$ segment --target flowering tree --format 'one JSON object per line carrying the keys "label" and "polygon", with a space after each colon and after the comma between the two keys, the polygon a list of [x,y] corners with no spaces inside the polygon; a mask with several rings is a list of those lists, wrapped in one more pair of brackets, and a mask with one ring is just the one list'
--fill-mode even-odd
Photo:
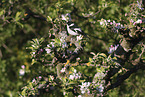
{"label": "flowering tree", "polygon": [[[75,34],[76,30],[74,32],[70,32],[69,28],[67,19],[64,19],[66,15],[60,15],[59,18],[52,19],[49,15],[47,21],[51,23],[53,27],[49,31],[49,36],[39,39],[34,39],[31,41],[32,47],[28,47],[31,49],[32,61],[32,65],[39,64],[43,65],[42,67],[47,68],[49,72],[47,72],[46,76],[41,77],[36,79],[35,78],[30,82],[28,86],[24,87],[23,92],[22,90],[22,95],[29,95],[36,92],[38,89],[41,94],[41,89],[50,92],[50,91],[55,91],[55,88],[60,88],[63,95],[67,97],[70,95],[80,96],[101,96],[105,95],[107,91],[116,87],[117,87],[126,79],[133,73],[141,69],[145,70],[144,62],[142,58],[144,51],[144,36],[145,38],[144,31],[145,33],[144,24],[144,20],[143,9],[138,1],[137,4],[131,5],[131,9],[130,13],[126,13],[125,15],[128,21],[121,20],[122,23],[116,23],[115,21],[102,19],[99,22],[103,29],[107,31],[107,33],[115,33],[112,37],[117,42],[109,47],[109,56],[104,53],[96,53],[90,52],[93,56],[89,58],[88,63],[82,63],[84,62],[82,58],[80,58],[80,54],[84,52],[86,48],[85,47],[89,39],[87,37],[77,34]],[[82,71],[90,68],[94,68],[94,72],[89,72],[89,74],[86,74]],[[32,88],[29,88],[31,84],[34,84]],[[70,15],[76,11],[73,10]],[[77,27],[76,29],[81,29]],[[67,28],[64,26],[67,25]],[[92,37],[94,36],[90,36],[90,38]],[[39,93],[38,91],[38,95],[40,95]],[[73,25],[75,24],[70,24]],[[89,32],[88,35],[89,37]]]}
{"label": "flowering tree", "polygon": [[[144,9],[142,4],[140,1],[129,3],[131,4],[123,9],[121,4],[125,4],[120,1],[113,1],[107,2],[107,0],[101,0],[97,2],[90,1],[80,2],[76,0],[57,1],[54,3],[50,0],[50,2],[47,2],[44,0],[38,2],[37,11],[32,8],[27,7],[35,2],[32,1],[23,5],[25,12],[16,12],[15,17],[11,19],[4,22],[11,22],[17,25],[25,30],[29,30],[33,32],[32,28],[30,27],[29,22],[33,24],[33,22],[38,24],[41,29],[44,25],[47,27],[40,30],[38,28],[38,31],[42,32],[40,36],[35,33],[37,37],[34,38],[28,42],[26,49],[30,51],[32,62],[28,65],[25,64],[20,67],[18,72],[19,76],[22,81],[26,81],[18,94],[23,97],[30,96],[62,96],[66,97],[70,96],[83,97],[92,97],[109,95],[108,92],[113,89],[119,87],[127,79],[133,74],[138,71],[145,69],[144,56],[144,51],[145,47],[144,43],[145,33],[144,23],[145,23]],[[22,2],[18,1],[14,1],[11,7],[13,8],[14,4]],[[1,16],[5,17],[5,11],[1,11]],[[36,22],[32,21],[28,21],[32,18],[40,21]],[[85,5],[86,9],[83,10],[81,5]],[[109,14],[105,17],[104,13]],[[120,6],[114,4],[117,2]],[[52,5],[47,5],[46,3],[50,3]],[[39,22],[43,22],[40,26]],[[74,25],[79,24],[79,27]],[[26,20],[28,23],[24,24]],[[91,3],[92,7],[89,6]],[[47,15],[47,10],[49,11]],[[116,13],[119,11],[121,13]],[[78,23],[74,23],[77,21]]]}

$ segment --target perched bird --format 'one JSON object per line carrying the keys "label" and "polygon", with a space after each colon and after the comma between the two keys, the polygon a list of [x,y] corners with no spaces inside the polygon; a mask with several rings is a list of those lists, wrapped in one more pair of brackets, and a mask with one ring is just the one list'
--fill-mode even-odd
{"label": "perched bird", "polygon": [[80,28],[72,22],[70,21],[68,21],[67,24],[67,30],[69,34],[74,35],[82,35],[86,36],[86,34],[80,29],[82,28]]}
{"label": "perched bird", "polygon": [[[67,32],[71,35],[77,35],[77,36],[81,35],[87,37],[87,36],[81,29],[81,28],[76,25],[71,21],[71,17],[69,13],[65,15],[62,15],[62,20],[65,20],[67,23]],[[68,17],[68,18],[65,17],[69,16]]]}

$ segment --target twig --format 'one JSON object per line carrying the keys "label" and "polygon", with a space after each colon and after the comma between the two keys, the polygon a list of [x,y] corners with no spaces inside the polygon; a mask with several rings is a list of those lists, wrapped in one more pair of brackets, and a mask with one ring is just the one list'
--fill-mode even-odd
{"label": "twig", "polygon": [[8,50],[8,52],[12,53],[13,51],[10,49],[4,44],[2,44],[3,47]]}
{"label": "twig", "polygon": [[26,9],[27,14],[28,14],[26,18],[23,19],[26,20],[32,16],[32,17],[40,20],[46,21],[48,20],[44,17],[38,14],[34,13],[31,9],[27,8]]}
{"label": "twig", "polygon": [[0,48],[0,58],[2,58],[3,54],[2,56],[2,52]]}

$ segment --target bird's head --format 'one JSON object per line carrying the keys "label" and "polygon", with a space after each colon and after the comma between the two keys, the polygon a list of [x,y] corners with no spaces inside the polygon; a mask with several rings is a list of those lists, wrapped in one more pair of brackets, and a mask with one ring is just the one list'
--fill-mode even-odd
{"label": "bird's head", "polygon": [[64,20],[67,22],[71,21],[71,17],[70,13],[66,13],[68,14],[62,14],[61,16],[63,21]]}

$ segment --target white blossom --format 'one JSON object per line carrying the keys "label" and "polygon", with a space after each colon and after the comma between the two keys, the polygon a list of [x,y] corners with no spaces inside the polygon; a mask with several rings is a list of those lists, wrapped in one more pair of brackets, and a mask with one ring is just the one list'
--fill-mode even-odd
{"label": "white blossom", "polygon": [[74,71],[75,74],[77,72],[75,68]]}
{"label": "white blossom", "polygon": [[53,48],[54,46],[54,42],[50,42],[50,43],[52,46]]}
{"label": "white blossom", "polygon": [[137,7],[142,10],[143,10],[145,9],[141,7],[141,3],[138,2],[140,1],[137,1],[138,5]]}
{"label": "white blossom", "polygon": [[54,80],[54,77],[50,75],[50,79],[53,80]]}
{"label": "white blossom", "polygon": [[134,22],[132,18],[131,20],[129,21],[133,23]]}
{"label": "white blossom", "polygon": [[64,68],[66,67],[62,68],[60,72],[62,73],[65,72],[66,68]]}
{"label": "white blossom", "polygon": [[69,78],[70,79],[72,80],[76,77],[74,75],[70,75]]}
{"label": "white blossom", "polygon": [[100,25],[104,25],[103,26],[107,25],[107,21],[105,19],[101,19],[100,24]]}
{"label": "white blossom", "polygon": [[47,46],[48,47],[50,47],[49,43]]}
{"label": "white blossom", "polygon": [[102,84],[100,84],[100,86],[96,88],[99,92],[103,92],[104,90],[104,88]]}
{"label": "white blossom", "polygon": [[22,76],[25,74],[25,70],[24,69],[20,69],[19,73],[21,77]]}
{"label": "white blossom", "polygon": [[142,23],[142,21],[143,20],[139,19],[135,22],[138,24],[138,23]]}
{"label": "white blossom", "polygon": [[109,46],[109,52],[108,53],[110,54],[114,52],[118,47],[120,45],[115,45],[114,47],[112,44],[110,48]]}
{"label": "white blossom", "polygon": [[116,23],[113,19],[113,24],[117,24]]}
{"label": "white blossom", "polygon": [[39,76],[39,80],[40,79],[43,77]]}
{"label": "white blossom", "polygon": [[106,21],[109,22],[110,22],[110,18],[109,20]]}
{"label": "white blossom", "polygon": [[80,36],[77,36],[77,41],[81,40],[82,39],[82,35],[78,35]]}
{"label": "white blossom", "polygon": [[78,74],[76,69],[74,69],[74,73],[72,73],[69,77],[69,79],[73,80],[76,79],[80,79],[80,77],[81,77],[79,73]]}
{"label": "white blossom", "polygon": [[81,88],[80,89],[82,94],[87,93],[85,92],[89,93],[90,92],[89,88],[90,84],[90,82],[82,82],[82,85],[80,85]]}
{"label": "white blossom", "polygon": [[65,41],[62,45],[62,48],[64,48],[68,46],[66,42]]}
{"label": "white blossom", "polygon": [[36,82],[36,80],[37,79],[33,78],[32,83]]}
{"label": "white blossom", "polygon": [[35,55],[35,52],[32,52],[33,55]]}
{"label": "white blossom", "polygon": [[25,65],[22,65],[21,68],[24,69],[25,67]]}
{"label": "white blossom", "polygon": [[101,20],[100,25],[103,25],[103,22]]}
{"label": "white blossom", "polygon": [[51,49],[47,49],[46,47],[45,51],[47,52],[48,55],[51,51]]}

